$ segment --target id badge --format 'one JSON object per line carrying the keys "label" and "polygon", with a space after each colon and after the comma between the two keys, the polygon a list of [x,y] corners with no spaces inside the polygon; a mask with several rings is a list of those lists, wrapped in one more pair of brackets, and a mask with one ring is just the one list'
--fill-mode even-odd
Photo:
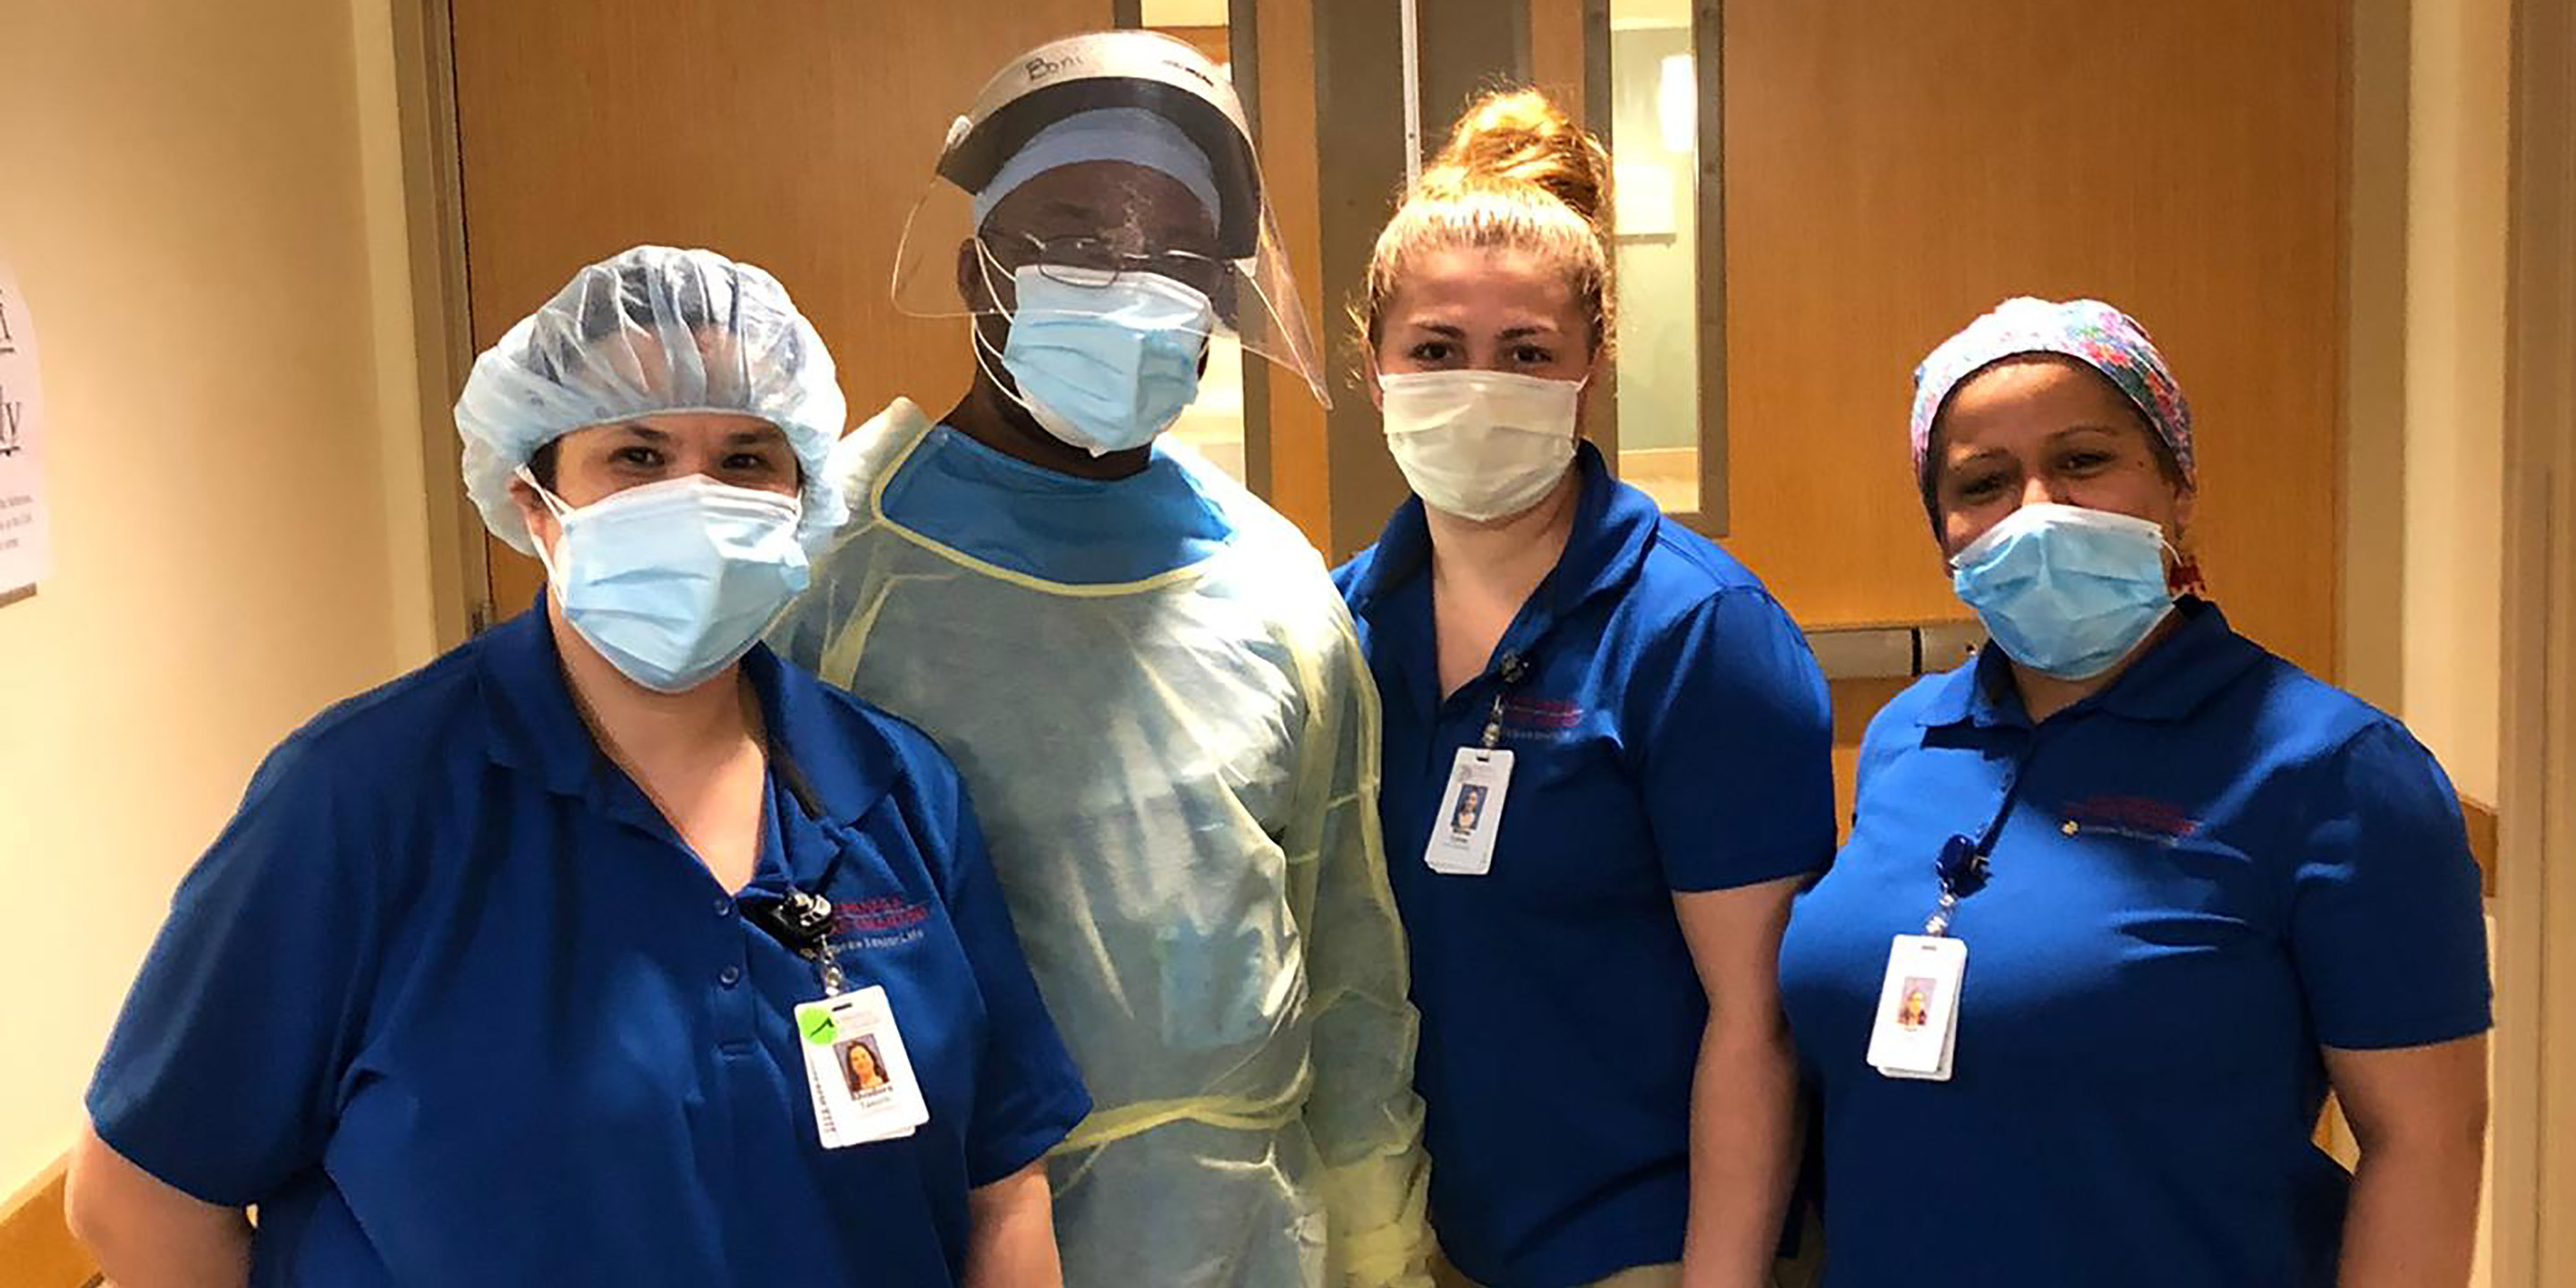
{"label": "id badge", "polygon": [[1961,992],[1967,955],[1965,942],[1947,936],[1899,935],[1893,941],[1866,1058],[1883,1076],[1947,1082],[1951,1078]]}
{"label": "id badge", "polygon": [[1424,861],[1432,871],[1450,875],[1486,875],[1489,871],[1511,774],[1513,755],[1512,751],[1463,746],[1459,751],[1425,850]]}
{"label": "id badge", "polygon": [[927,1109],[884,988],[879,985],[800,1004],[794,1010],[821,1145],[828,1150],[904,1137],[929,1120]]}

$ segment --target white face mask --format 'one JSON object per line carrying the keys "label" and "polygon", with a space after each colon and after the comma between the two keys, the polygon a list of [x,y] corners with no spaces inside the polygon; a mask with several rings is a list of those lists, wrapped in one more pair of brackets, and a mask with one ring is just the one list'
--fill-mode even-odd
{"label": "white face mask", "polygon": [[1478,369],[1381,374],[1384,426],[1390,450],[1413,491],[1432,509],[1482,523],[1518,514],[1535,505],[1565,475],[1575,455],[1577,400],[1584,383]]}

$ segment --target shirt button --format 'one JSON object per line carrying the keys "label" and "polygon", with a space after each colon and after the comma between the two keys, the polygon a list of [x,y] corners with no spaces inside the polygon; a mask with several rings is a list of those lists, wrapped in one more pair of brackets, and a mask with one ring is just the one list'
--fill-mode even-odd
{"label": "shirt button", "polygon": [[714,913],[720,918],[730,917],[735,912],[735,904],[732,898],[725,896],[717,896],[714,905]]}
{"label": "shirt button", "polygon": [[719,980],[721,985],[727,988],[735,987],[740,981],[743,972],[736,966],[728,965],[719,972]]}

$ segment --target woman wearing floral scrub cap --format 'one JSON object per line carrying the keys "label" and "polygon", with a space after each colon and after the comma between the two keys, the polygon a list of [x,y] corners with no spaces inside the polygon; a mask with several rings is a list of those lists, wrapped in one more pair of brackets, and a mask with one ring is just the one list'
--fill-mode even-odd
{"label": "woman wearing floral scrub cap", "polygon": [[[1782,989],[1803,1066],[1822,1094],[1827,1284],[2176,1286],[2462,1284],[2468,1276],[2482,1157],[2489,996],[2479,884],[2453,791],[2432,758],[2398,722],[2235,634],[2187,558],[2197,481],[2188,402],[2145,330],[2106,303],[2011,299],[1937,348],[1918,369],[1910,432],[1916,479],[1955,589],[1995,642],[1959,670],[1920,679],[1873,720],[1860,754],[1855,827],[1830,872],[1797,903],[1782,954]],[[2339,1098],[2362,1149],[2350,1174],[2312,1142],[2326,1093]]]}

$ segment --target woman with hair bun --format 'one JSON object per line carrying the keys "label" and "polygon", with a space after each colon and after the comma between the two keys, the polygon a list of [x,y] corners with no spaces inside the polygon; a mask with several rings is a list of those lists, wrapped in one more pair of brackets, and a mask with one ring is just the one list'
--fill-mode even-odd
{"label": "woman with hair bun", "polygon": [[1792,892],[1831,857],[1834,835],[1826,688],[1800,633],[1751,572],[1613,477],[1579,425],[1614,338],[1607,154],[1541,94],[1491,94],[1472,106],[1379,236],[1356,317],[1390,450],[1413,490],[1375,545],[1338,572],[1384,702],[1381,814],[1395,896],[1411,937],[1433,1222],[1450,1263],[1473,1282],[1498,1288],[1767,1283],[1793,1175],[1795,1072],[1776,998],[1775,959]]}

